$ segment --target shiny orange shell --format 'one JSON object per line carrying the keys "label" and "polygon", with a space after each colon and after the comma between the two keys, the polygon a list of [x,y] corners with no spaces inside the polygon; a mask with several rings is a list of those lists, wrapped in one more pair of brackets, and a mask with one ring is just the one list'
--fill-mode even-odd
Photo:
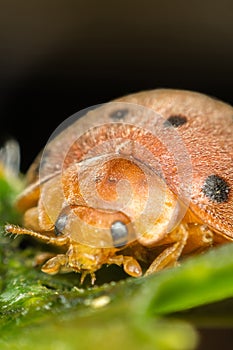
{"label": "shiny orange shell", "polygon": [[[18,199],[18,207],[23,210],[31,207],[38,201],[41,184],[47,181],[61,171],[61,167],[68,166],[90,156],[89,151],[109,140],[121,138],[121,142],[127,138],[131,138],[147,147],[157,158],[162,169],[167,184],[174,193],[179,194],[182,185],[177,178],[172,158],[166,155],[166,150],[161,142],[157,139],[151,140],[150,135],[145,136],[141,132],[130,126],[134,120],[131,104],[143,106],[156,111],[164,120],[164,124],[168,130],[172,125],[180,137],[190,157],[192,170],[192,186],[190,196],[190,209],[199,220],[213,229],[213,230],[233,239],[233,108],[227,104],[202,94],[188,91],[163,89],[140,92],[117,99],[115,102],[129,103],[126,109],[121,107],[118,111],[116,107],[106,104],[100,113],[98,109],[87,112],[102,122],[102,125],[89,133],[82,135],[82,130],[77,130],[76,126],[69,127],[53,140],[48,145],[41,161],[41,154],[35,161],[30,168],[27,175],[29,185]],[[156,126],[153,119],[149,119],[143,126],[152,131]],[[67,157],[65,144],[73,138],[74,142]],[[146,164],[148,159],[142,155],[133,154]],[[113,144],[111,151],[118,150],[120,144]],[[111,127],[106,128],[106,124],[114,122],[118,121]],[[39,180],[39,164],[43,174]],[[77,140],[77,131],[81,136]],[[184,179],[186,174],[182,174]]]}

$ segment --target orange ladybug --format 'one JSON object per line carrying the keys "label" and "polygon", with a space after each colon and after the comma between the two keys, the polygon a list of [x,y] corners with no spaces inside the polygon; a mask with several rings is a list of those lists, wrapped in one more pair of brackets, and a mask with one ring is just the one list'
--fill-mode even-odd
{"label": "orange ladybug", "polygon": [[106,264],[122,265],[127,274],[134,277],[152,273],[167,267],[176,265],[179,258],[190,253],[196,253],[215,245],[233,240],[233,109],[230,105],[196,92],[166,89],[158,89],[129,95],[73,116],[56,130],[43,151],[36,159],[27,173],[28,185],[17,199],[16,207],[24,213],[24,222],[23,227],[8,224],[5,231],[17,234],[24,234],[33,236],[45,242],[64,248],[64,253],[52,256],[42,265],[42,271],[51,274],[62,272],[75,271],[81,273],[81,283],[89,273],[94,284],[96,271]]}

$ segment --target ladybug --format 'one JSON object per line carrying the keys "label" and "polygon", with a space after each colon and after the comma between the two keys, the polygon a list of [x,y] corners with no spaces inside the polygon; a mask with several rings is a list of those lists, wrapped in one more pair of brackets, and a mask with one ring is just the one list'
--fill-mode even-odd
{"label": "ladybug", "polygon": [[121,266],[128,275],[136,277],[153,273],[167,267],[175,266],[180,258],[189,254],[196,254],[210,247],[233,240],[233,109],[230,105],[200,93],[190,91],[170,89],[157,89],[132,94],[82,112],[72,117],[55,131],[44,149],[31,166],[27,174],[27,186],[17,199],[16,206],[23,214],[23,227],[7,224],[6,231],[15,234],[29,235],[48,243],[62,248],[62,253],[53,256],[45,255],[42,271],[49,274],[73,271],[81,273],[81,283],[88,274],[95,283],[95,272],[104,265],[115,264]]}

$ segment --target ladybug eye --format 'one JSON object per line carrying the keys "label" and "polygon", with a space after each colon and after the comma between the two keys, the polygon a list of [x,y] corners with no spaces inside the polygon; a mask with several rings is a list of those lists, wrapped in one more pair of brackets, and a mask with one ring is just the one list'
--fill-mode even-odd
{"label": "ladybug eye", "polygon": [[58,236],[62,235],[64,229],[66,225],[67,219],[67,215],[63,213],[64,214],[60,214],[57,219],[55,223],[55,229],[54,227],[55,235]]}
{"label": "ladybug eye", "polygon": [[126,225],[121,221],[115,221],[111,226],[111,233],[113,241],[113,243],[115,247],[119,247],[125,245],[127,242],[128,234],[128,230]]}

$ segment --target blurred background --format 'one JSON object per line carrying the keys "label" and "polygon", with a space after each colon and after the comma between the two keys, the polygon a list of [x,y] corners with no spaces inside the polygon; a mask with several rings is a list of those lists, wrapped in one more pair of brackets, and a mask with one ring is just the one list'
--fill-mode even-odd
{"label": "blurred background", "polygon": [[[232,0],[193,0],[185,1],[181,0],[107,1],[85,1],[65,0],[34,1],[16,0],[6,1],[0,0],[0,142],[12,136],[19,141],[21,148],[21,169],[24,173],[56,127],[65,119],[81,109],[113,99],[122,95],[142,90],[159,88],[163,87],[196,90],[216,97],[233,104],[233,4]],[[215,332],[206,330],[203,334],[203,348],[215,349],[216,339],[220,341],[221,347],[233,338],[231,330],[219,330]]]}
{"label": "blurred background", "polygon": [[22,154],[21,168],[25,171],[56,127],[65,119],[79,110],[92,105],[105,102],[122,95],[141,90],[164,87],[197,90],[217,97],[233,104],[232,90],[233,86],[233,2],[229,0],[185,1],[181,0],[109,1],[104,0],[100,1],[55,0],[43,1],[16,0],[6,1],[0,0],[0,100],[1,138],[12,136],[20,142]]}

